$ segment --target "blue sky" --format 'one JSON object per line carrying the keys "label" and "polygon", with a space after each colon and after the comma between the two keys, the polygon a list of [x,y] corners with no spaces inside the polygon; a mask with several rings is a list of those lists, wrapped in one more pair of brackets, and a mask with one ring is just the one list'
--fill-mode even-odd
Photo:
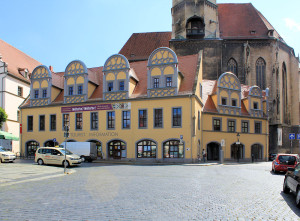
{"label": "blue sky", "polygon": [[[24,52],[47,66],[52,65],[56,72],[64,71],[68,63],[76,59],[82,60],[89,67],[93,67],[102,66],[107,58],[113,54],[118,53],[121,48],[126,42],[132,33],[144,32],[171,31],[172,24],[171,13],[172,0],[153,0],[151,1],[141,0],[41,0],[0,0],[1,6],[1,25],[0,38],[8,43]],[[300,18],[299,14],[300,0],[290,0],[286,1],[278,0],[217,0],[218,3],[252,3],[268,20],[275,28],[288,44],[295,49],[296,55],[300,52]]]}

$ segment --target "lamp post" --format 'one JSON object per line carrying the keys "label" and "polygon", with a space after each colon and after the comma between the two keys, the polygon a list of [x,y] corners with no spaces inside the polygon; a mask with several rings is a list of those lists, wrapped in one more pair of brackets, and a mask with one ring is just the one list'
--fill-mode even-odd
{"label": "lamp post", "polygon": [[237,134],[236,137],[237,135],[237,140],[236,145],[237,149],[236,154],[237,152],[237,160],[239,163],[239,159],[240,155],[239,157],[240,151],[239,152],[240,148],[240,143],[239,139],[240,135],[238,132]]}

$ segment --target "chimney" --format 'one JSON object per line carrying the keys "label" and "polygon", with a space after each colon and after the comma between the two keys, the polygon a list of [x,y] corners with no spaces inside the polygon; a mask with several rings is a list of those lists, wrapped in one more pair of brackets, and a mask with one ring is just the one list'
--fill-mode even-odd
{"label": "chimney", "polygon": [[53,68],[50,64],[49,68],[51,72],[53,72]]}

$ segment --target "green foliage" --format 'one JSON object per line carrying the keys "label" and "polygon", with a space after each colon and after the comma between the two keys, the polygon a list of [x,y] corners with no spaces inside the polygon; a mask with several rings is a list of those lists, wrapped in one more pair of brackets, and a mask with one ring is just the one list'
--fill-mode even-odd
{"label": "green foliage", "polygon": [[6,122],[8,116],[3,108],[0,107],[0,129],[5,121]]}

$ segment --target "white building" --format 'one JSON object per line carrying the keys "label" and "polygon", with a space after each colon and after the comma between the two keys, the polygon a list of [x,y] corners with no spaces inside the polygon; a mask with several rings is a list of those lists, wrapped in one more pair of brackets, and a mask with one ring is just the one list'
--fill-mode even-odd
{"label": "white building", "polygon": [[[30,75],[33,69],[37,66],[42,64],[21,51],[17,49],[0,39],[0,105],[5,111],[8,115],[8,119],[1,129],[3,131],[9,132],[19,137],[20,133],[20,129],[19,108],[20,104],[26,99],[29,94],[30,90]],[[19,141],[12,141],[12,148],[13,152],[20,152]]]}

